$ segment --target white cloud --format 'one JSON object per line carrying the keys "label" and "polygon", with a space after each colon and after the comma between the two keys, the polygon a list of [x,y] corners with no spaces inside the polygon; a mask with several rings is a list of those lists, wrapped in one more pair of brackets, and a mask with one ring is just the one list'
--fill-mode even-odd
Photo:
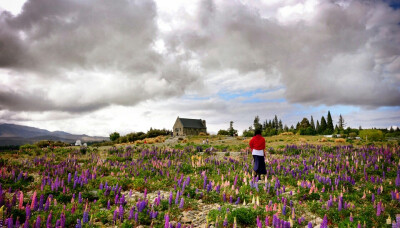
{"label": "white cloud", "polygon": [[[92,0],[76,1],[28,0],[20,13],[17,5],[0,4],[1,7],[14,13],[0,12],[0,44],[0,70],[0,121],[21,123],[49,129],[103,135],[115,130],[125,133],[135,130],[146,130],[151,127],[169,128],[177,116],[206,119],[212,133],[227,126],[232,119],[239,130],[247,128],[257,114],[264,120],[276,114],[290,125],[305,116],[326,114],[326,110],[314,110],[326,104],[328,109],[344,105],[349,108],[362,107],[347,118],[352,125],[374,125],[383,127],[391,121],[395,124],[399,123],[400,89],[400,12],[379,1],[272,0],[254,1],[248,0],[154,1],[102,1],[102,5]],[[227,95],[229,99],[224,99],[221,94]],[[384,109],[387,105],[395,109]]]}

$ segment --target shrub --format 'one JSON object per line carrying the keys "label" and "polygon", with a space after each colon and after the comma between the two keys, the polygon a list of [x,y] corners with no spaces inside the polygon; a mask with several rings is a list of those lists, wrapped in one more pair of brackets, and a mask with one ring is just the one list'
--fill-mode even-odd
{"label": "shrub", "polygon": [[120,139],[120,134],[118,132],[115,132],[111,133],[109,137],[111,141],[114,141],[118,139],[119,137]]}
{"label": "shrub", "polygon": [[365,140],[374,141],[379,141],[385,138],[382,131],[374,129],[368,129],[366,130],[361,130],[359,134],[360,137]]}
{"label": "shrub", "polygon": [[358,135],[354,132],[350,132],[349,135],[350,138],[354,138]]}
{"label": "shrub", "polygon": [[341,138],[337,138],[336,140],[335,138],[335,143],[344,143],[347,141],[345,139]]}
{"label": "shrub", "polygon": [[203,132],[201,132],[200,131],[199,136],[206,136],[207,134]]}
{"label": "shrub", "polygon": [[284,132],[279,135],[294,135],[293,132]]}

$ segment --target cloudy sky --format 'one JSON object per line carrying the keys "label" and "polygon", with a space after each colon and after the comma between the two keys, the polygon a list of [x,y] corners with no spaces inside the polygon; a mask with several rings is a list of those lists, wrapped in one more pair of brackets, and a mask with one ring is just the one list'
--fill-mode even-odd
{"label": "cloudy sky", "polygon": [[234,127],[241,131],[249,127],[257,114],[261,120],[270,119],[276,114],[289,126],[313,114],[315,121],[331,110],[335,123],[339,114],[343,115],[348,127],[385,127],[400,124],[400,4],[395,1],[359,0],[232,0],[169,1],[161,0],[12,0],[0,2],[0,123],[15,123],[47,129],[106,136],[114,130],[124,134],[134,131],[147,131],[150,127],[171,129],[176,117],[197,118],[206,119],[210,133],[227,128],[231,120],[235,122]]}

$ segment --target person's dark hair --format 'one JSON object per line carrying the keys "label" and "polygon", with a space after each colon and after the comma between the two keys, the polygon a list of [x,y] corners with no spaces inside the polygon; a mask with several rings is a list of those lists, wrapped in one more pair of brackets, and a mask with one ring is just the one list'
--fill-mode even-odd
{"label": "person's dark hair", "polygon": [[255,128],[254,135],[261,135],[261,129],[257,128],[256,130]]}

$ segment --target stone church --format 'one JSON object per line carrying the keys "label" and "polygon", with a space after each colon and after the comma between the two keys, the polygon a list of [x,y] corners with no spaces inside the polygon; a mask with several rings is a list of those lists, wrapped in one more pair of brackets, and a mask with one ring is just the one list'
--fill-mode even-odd
{"label": "stone church", "polygon": [[177,117],[177,118],[173,127],[173,136],[181,136],[194,135],[198,135],[202,132],[206,134],[207,130],[206,126],[206,122],[205,120],[197,119],[190,119]]}

